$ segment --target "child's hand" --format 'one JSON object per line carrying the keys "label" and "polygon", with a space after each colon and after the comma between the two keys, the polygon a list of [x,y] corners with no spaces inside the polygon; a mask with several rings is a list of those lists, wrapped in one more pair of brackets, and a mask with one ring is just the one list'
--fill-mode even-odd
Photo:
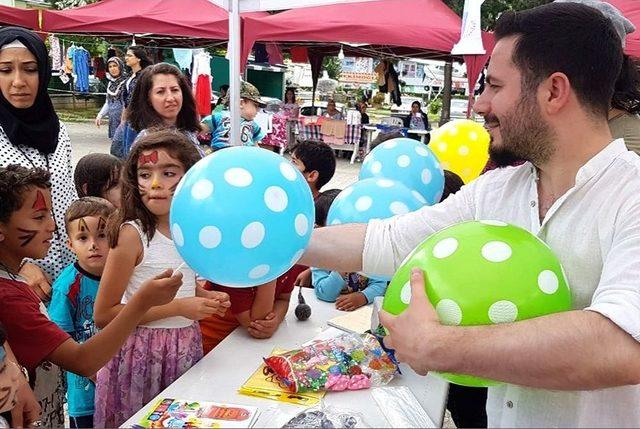
{"label": "child's hand", "polygon": [[12,427],[32,427],[37,420],[39,420],[42,411],[40,405],[28,383],[25,382],[17,389],[15,400],[15,406],[11,409]]}
{"label": "child's hand", "polygon": [[336,301],[336,309],[343,311],[353,311],[367,304],[368,300],[364,294],[360,292],[352,293],[340,296]]}
{"label": "child's hand", "polygon": [[135,296],[139,296],[139,300],[145,305],[149,307],[157,306],[166,304],[172,301],[182,284],[183,275],[179,272],[174,273],[172,269],[168,269],[163,272],[154,278],[146,281],[142,284]]}
{"label": "child's hand", "polygon": [[253,321],[247,329],[249,334],[253,337],[259,339],[264,339],[269,338],[275,333],[279,326],[282,320],[279,319],[274,312],[270,312],[265,318],[265,319]]}
{"label": "child's hand", "polygon": [[200,296],[206,298],[215,300],[219,302],[222,307],[228,308],[231,306],[230,299],[229,295],[224,292],[216,291],[200,290]]}
{"label": "child's hand", "polygon": [[185,317],[195,321],[201,320],[215,314],[221,317],[225,314],[227,309],[230,304],[227,300],[228,305],[224,305],[215,299],[200,297],[190,297],[188,298],[181,298],[179,301],[179,314]]}
{"label": "child's hand", "polygon": [[32,263],[25,263],[18,273],[25,279],[27,283],[40,299],[45,303],[50,302],[52,289],[49,280],[43,270],[38,266]]}
{"label": "child's hand", "polygon": [[306,269],[299,274],[294,282],[294,286],[311,287],[312,274],[311,269]]}

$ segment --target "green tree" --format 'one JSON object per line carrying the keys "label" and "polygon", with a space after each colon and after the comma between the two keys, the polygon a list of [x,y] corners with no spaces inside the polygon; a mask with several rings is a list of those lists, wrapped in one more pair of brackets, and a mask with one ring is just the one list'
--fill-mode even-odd
{"label": "green tree", "polygon": [[[482,6],[482,25],[484,30],[492,30],[494,27],[497,20],[502,13],[506,11],[516,11],[528,9],[552,2],[552,0],[486,0]],[[462,16],[464,5],[464,0],[443,0],[449,7],[459,15]]]}
{"label": "green tree", "polygon": [[336,57],[325,57],[322,65],[323,69],[327,71],[328,76],[332,79],[338,80],[340,76],[342,70],[341,65],[342,65],[341,61]]}

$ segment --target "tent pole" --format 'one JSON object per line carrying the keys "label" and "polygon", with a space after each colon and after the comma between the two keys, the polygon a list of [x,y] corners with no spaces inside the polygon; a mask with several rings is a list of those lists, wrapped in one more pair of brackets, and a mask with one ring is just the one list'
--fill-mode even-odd
{"label": "tent pole", "polygon": [[241,34],[240,25],[241,27],[239,8],[239,0],[229,0],[229,40],[228,47],[230,56],[229,78],[230,88],[229,88],[231,123],[229,144],[233,146],[241,145],[240,112],[240,87],[241,39],[240,41]]}

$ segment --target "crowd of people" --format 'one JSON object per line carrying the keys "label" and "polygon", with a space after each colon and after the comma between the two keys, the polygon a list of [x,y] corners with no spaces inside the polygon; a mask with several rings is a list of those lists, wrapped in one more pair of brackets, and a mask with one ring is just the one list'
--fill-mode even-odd
{"label": "crowd of people", "polygon": [[[474,106],[491,136],[490,155],[495,167],[465,186],[457,175],[445,170],[445,189],[441,203],[390,219],[326,227],[328,210],[340,189],[324,189],[336,171],[335,151],[323,142],[303,141],[290,148],[291,161],[306,180],[316,205],[315,231],[301,263],[268,284],[242,289],[211,283],[184,265],[170,234],[169,211],[177,185],[186,172],[209,152],[229,148],[230,116],[225,93],[210,116],[198,117],[190,83],[176,66],[164,63],[151,64],[142,47],[130,47],[124,60],[109,58],[107,100],[96,119],[97,126],[108,115],[112,154],[89,154],[72,166],[71,141],[46,91],[51,72],[44,43],[37,35],[19,28],[0,28],[0,390],[0,419],[13,426],[65,426],[65,409],[71,427],[118,427],[238,328],[257,340],[271,338],[286,317],[294,287],[312,287],[319,300],[333,303],[339,311],[354,311],[386,293],[387,282],[361,273],[392,275],[418,243],[447,226],[467,220],[496,219],[526,228],[550,246],[562,262],[572,290],[574,310],[520,322],[491,326],[442,326],[424,293],[425,273],[413,271],[411,305],[401,316],[379,315],[388,332],[385,345],[419,374],[435,371],[467,374],[506,382],[488,390],[452,386],[448,405],[458,426],[640,426],[640,317],[640,219],[640,159],[637,154],[640,131],[640,79],[636,65],[622,50],[627,30],[618,13],[564,0],[521,12],[504,14],[495,25],[496,43],[488,69],[485,89]],[[243,81],[240,91],[241,144],[258,146],[265,134],[254,120],[263,102],[255,86]],[[417,102],[404,125],[426,131],[431,125]],[[299,112],[294,90],[286,91],[284,109]],[[343,119],[332,99],[327,106],[327,118]],[[365,102],[357,109],[368,122]]]}

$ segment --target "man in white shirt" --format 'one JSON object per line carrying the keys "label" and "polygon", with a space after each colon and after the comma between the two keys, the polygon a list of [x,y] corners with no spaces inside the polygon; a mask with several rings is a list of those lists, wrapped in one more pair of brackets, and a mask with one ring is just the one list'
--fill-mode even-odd
{"label": "man in white shirt", "polygon": [[505,13],[496,24],[496,44],[489,67],[486,89],[473,108],[484,117],[492,138],[490,150],[493,159],[505,165],[515,158],[529,161],[523,165],[488,172],[440,204],[387,220],[372,221],[367,225],[342,225],[315,230],[302,264],[340,271],[360,271],[375,274],[392,274],[415,247],[432,233],[461,221],[489,219],[504,221],[527,229],[547,243],[562,262],[572,291],[573,311],[502,325],[466,327],[441,325],[425,295],[423,273],[413,273],[411,307],[396,318],[382,311],[381,320],[390,332],[388,339],[398,356],[420,374],[435,371],[469,374],[505,382],[501,386],[489,388],[487,408],[489,427],[640,427],[640,274],[640,157],[626,150],[623,140],[613,141],[607,125],[607,112],[622,61],[621,41],[608,20],[597,10],[574,3],[557,3],[518,13]]}

